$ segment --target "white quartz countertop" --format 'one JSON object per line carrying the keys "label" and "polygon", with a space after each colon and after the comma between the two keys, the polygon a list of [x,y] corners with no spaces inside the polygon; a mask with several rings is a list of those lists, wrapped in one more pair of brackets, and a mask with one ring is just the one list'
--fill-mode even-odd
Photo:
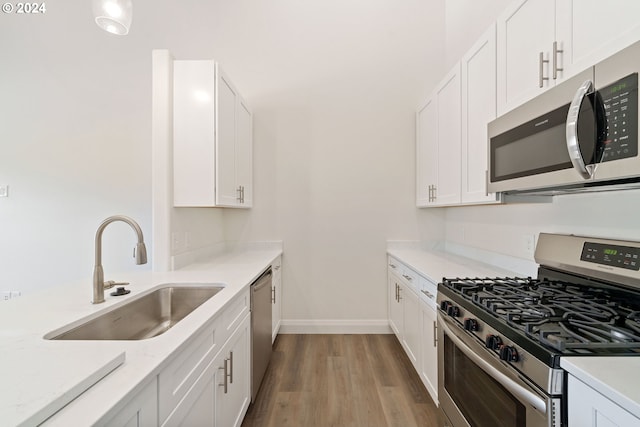
{"label": "white quartz countertop", "polygon": [[417,272],[424,277],[437,284],[442,281],[442,277],[503,277],[508,276],[512,277],[518,275],[512,271],[459,255],[433,249],[405,248],[388,248],[387,253],[397,259]]}
{"label": "white quartz countertop", "polygon": [[577,378],[640,419],[640,357],[563,357],[561,361],[561,367]]}
{"label": "white quartz countertop", "polygon": [[[134,395],[161,370],[166,360],[190,337],[237,295],[244,290],[282,253],[281,249],[268,249],[264,248],[219,256],[209,262],[196,264],[171,272],[129,272],[113,276],[107,269],[105,276],[129,281],[130,294],[119,297],[109,296],[110,290],[105,291],[105,303],[93,305],[91,280],[59,286],[47,290],[0,303],[0,412],[3,426],[24,426],[39,425],[44,419],[47,426],[93,425],[110,412],[117,412],[123,400]],[[114,306],[150,289],[169,283],[220,283],[226,287],[162,335],[150,339],[135,341],[53,341],[42,339],[46,334],[85,317],[94,317]]]}

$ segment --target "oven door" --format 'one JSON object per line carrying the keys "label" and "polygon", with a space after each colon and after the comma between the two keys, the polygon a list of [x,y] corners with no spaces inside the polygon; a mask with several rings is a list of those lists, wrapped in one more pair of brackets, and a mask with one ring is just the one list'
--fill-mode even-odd
{"label": "oven door", "polygon": [[454,427],[542,427],[560,427],[560,417],[554,413],[554,408],[560,408],[559,401],[548,396],[520,375],[516,370],[500,360],[497,356],[489,351],[475,338],[464,331],[439,311],[438,316],[439,343],[438,350],[438,375],[440,407],[444,414],[444,424]]}

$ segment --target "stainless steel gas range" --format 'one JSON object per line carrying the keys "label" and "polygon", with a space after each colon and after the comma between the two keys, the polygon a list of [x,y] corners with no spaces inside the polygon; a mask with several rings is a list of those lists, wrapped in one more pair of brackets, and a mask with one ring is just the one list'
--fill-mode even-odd
{"label": "stainless steel gas range", "polygon": [[640,242],[635,242],[541,233],[536,247],[535,260],[539,265],[538,278],[444,278],[438,287],[438,333],[439,399],[445,425],[484,427],[558,427],[566,425],[566,373],[559,367],[562,356],[640,356]]}

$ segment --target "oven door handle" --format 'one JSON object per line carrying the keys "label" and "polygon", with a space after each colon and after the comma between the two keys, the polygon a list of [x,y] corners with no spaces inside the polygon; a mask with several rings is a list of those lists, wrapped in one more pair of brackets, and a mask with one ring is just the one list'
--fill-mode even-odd
{"label": "oven door handle", "polygon": [[438,324],[442,329],[464,354],[468,357],[475,363],[486,373],[521,400],[527,403],[542,414],[546,414],[547,411],[546,402],[536,394],[523,387],[501,372],[480,357],[470,348],[447,326],[444,320]]}

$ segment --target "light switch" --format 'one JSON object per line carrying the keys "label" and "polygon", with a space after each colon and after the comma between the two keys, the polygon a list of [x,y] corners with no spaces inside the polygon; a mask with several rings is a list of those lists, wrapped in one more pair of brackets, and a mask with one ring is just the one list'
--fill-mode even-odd
{"label": "light switch", "polygon": [[0,185],[0,197],[8,197],[9,195],[9,186],[7,185]]}

